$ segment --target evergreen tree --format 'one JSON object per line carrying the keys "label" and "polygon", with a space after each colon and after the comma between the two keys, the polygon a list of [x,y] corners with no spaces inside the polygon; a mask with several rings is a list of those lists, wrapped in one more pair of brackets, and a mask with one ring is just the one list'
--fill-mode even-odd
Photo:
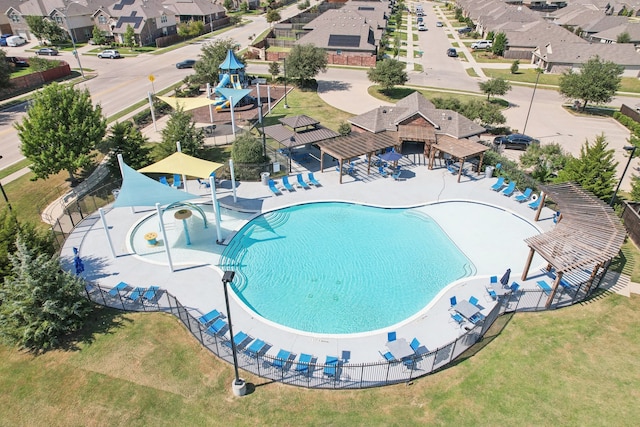
{"label": "evergreen tree", "polygon": [[272,61],[269,66],[269,72],[274,80],[276,79],[276,75],[277,77],[280,73],[280,65],[278,62],[274,61]]}
{"label": "evergreen tree", "polygon": [[243,132],[237,136],[233,143],[231,155],[234,162],[248,164],[257,164],[265,161],[263,154],[263,148],[260,140],[250,133],[248,132]]}
{"label": "evergreen tree", "polygon": [[182,152],[192,156],[197,156],[198,152],[203,148],[204,142],[204,133],[202,129],[197,129],[192,121],[192,116],[184,111],[180,106],[172,112],[166,126],[162,131],[162,141],[158,147],[158,153],[164,158],[176,152],[176,142],[180,142]]}
{"label": "evergreen tree", "polygon": [[12,275],[5,278],[5,282],[0,285],[0,338],[7,343],[36,352],[51,349],[60,344],[61,338],[81,328],[92,307],[84,292],[84,279],[66,271],[61,270],[58,257],[45,254],[37,254],[36,250],[29,248],[22,237],[18,236],[16,243],[16,253],[9,255],[12,266]]}
{"label": "evergreen tree", "polygon": [[117,155],[121,153],[125,163],[134,169],[138,169],[148,165],[151,161],[150,154],[151,150],[147,145],[149,141],[130,121],[118,122],[111,127],[109,136],[104,140],[104,147],[112,152],[108,162],[108,166],[112,174],[118,176],[119,172],[119,167]]}
{"label": "evergreen tree", "polygon": [[493,40],[491,52],[498,56],[503,56],[505,51],[507,47],[508,40],[505,33],[501,32],[496,34]]}
{"label": "evergreen tree", "polygon": [[13,70],[13,65],[6,61],[6,52],[0,48],[0,89],[7,88],[11,87],[11,82],[10,82],[12,70]]}
{"label": "evergreen tree", "polygon": [[133,48],[136,43],[135,35],[135,31],[132,26],[128,24],[124,34],[123,37],[123,44],[127,47],[131,49]]}
{"label": "evergreen tree", "polygon": [[630,197],[631,195],[631,200],[635,202],[639,202],[640,200],[640,176],[635,174],[633,174],[631,180],[631,190]]}
{"label": "evergreen tree", "polygon": [[587,140],[581,148],[579,158],[570,158],[563,169],[559,171],[558,176],[554,181],[557,182],[566,182],[570,181],[578,183],[582,188],[592,193],[604,201],[609,202],[614,190],[616,182],[616,175],[615,177],[617,163],[614,159],[614,150],[609,148],[604,133],[596,137],[592,146]]}
{"label": "evergreen tree", "polygon": [[106,122],[99,104],[94,108],[88,89],[80,90],[70,86],[51,83],[34,94],[34,102],[21,123],[14,124],[21,142],[21,151],[32,163],[31,167],[36,179],[44,179],[63,170],[68,171],[72,184],[76,180],[74,172],[91,164],[95,155],[92,151],[106,134]]}
{"label": "evergreen tree", "polygon": [[94,26],[92,32],[92,38],[94,43],[98,45],[103,45],[106,43],[106,39],[104,35],[100,29],[96,26]]}

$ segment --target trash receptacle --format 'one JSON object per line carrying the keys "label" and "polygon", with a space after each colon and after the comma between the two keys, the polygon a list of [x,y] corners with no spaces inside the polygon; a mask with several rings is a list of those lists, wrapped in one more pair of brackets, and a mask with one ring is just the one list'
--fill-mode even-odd
{"label": "trash receptacle", "polygon": [[261,180],[262,184],[267,185],[268,185],[270,174],[269,172],[265,172],[261,173]]}
{"label": "trash receptacle", "polygon": [[485,171],[485,177],[487,178],[491,178],[493,177],[494,167],[492,166],[486,166]]}

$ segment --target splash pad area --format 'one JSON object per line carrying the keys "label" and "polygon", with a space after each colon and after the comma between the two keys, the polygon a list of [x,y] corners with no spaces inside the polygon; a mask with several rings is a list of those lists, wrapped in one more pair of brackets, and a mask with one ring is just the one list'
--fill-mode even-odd
{"label": "splash pad area", "polygon": [[[146,216],[132,226],[127,236],[127,246],[129,251],[137,256],[143,261],[155,264],[168,265],[166,246],[168,245],[172,260],[175,265],[217,265],[225,246],[217,244],[216,217],[211,204],[181,204],[161,210],[166,237],[166,241],[160,229],[160,224],[157,211],[153,210]],[[233,234],[245,224],[254,214],[239,212],[221,208],[221,233],[223,240]],[[148,238],[155,235],[155,239]]]}

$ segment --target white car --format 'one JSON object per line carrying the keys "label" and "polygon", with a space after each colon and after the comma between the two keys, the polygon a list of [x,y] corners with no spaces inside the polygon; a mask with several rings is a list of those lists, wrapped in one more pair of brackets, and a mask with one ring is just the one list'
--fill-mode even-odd
{"label": "white car", "polygon": [[119,58],[121,57],[120,53],[116,50],[105,50],[97,54],[98,58],[108,58],[112,59]]}
{"label": "white car", "polygon": [[487,49],[492,47],[492,41],[488,40],[481,40],[475,42],[471,44],[471,48],[474,49]]}
{"label": "white car", "polygon": [[422,21],[418,26],[418,31],[427,31],[427,29],[424,23]]}

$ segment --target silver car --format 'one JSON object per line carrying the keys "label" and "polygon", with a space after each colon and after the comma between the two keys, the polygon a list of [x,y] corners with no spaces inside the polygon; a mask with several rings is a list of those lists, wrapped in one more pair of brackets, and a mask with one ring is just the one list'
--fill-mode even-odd
{"label": "silver car", "polygon": [[105,50],[101,52],[97,55],[99,58],[108,58],[110,59],[121,58],[120,54],[117,50],[113,50],[109,49],[111,50]]}

